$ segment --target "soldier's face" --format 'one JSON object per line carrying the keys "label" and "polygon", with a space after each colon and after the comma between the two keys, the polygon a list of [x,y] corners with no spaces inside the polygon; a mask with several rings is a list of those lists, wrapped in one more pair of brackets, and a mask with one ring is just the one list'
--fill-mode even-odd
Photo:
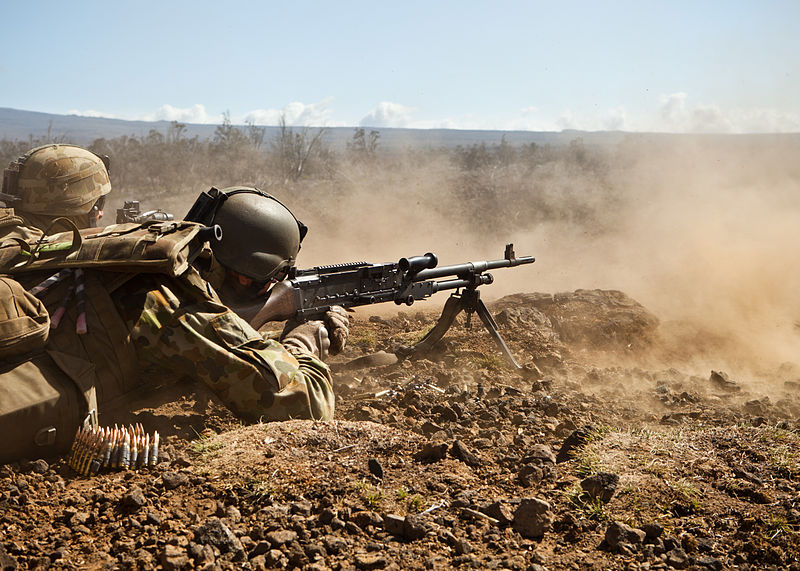
{"label": "soldier's face", "polygon": [[227,273],[228,277],[228,281],[232,286],[237,295],[244,296],[264,296],[268,290],[275,281],[270,281],[266,283],[260,282],[232,270],[228,269]]}
{"label": "soldier's face", "polygon": [[103,210],[105,199],[105,197],[101,197],[94,205],[88,214],[88,227],[97,227],[99,221],[103,216]]}

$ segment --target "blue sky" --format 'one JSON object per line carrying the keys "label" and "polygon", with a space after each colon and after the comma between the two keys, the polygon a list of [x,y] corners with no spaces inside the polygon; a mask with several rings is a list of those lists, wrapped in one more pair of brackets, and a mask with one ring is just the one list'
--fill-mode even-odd
{"label": "blue sky", "polygon": [[294,125],[553,130],[565,129],[688,132],[800,132],[800,4],[797,0],[531,1],[281,1],[204,1],[68,2],[0,0],[5,22],[0,39],[0,107],[134,119],[216,123],[227,110],[235,123],[276,124],[281,115]]}

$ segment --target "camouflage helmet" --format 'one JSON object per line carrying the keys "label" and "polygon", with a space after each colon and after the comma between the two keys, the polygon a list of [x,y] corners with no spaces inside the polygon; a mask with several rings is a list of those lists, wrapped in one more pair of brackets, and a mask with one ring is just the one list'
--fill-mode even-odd
{"label": "camouflage helmet", "polygon": [[203,193],[187,215],[186,219],[201,222],[208,225],[217,224],[222,230],[222,239],[212,244],[214,255],[221,265],[258,282],[268,282],[293,266],[303,238],[308,230],[278,199],[254,187],[237,186],[220,189],[213,188],[207,193]]}
{"label": "camouflage helmet", "polygon": [[35,148],[11,163],[4,173],[3,188],[3,199],[11,202],[10,206],[21,212],[66,216],[82,215],[88,213],[99,199],[111,192],[111,187],[106,160],[87,150],[77,146],[65,144],[51,144]]}

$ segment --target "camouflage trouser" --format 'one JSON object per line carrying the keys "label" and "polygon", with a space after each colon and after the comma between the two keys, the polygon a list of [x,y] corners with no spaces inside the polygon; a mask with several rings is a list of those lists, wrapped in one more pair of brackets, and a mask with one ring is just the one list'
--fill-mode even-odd
{"label": "camouflage trouser", "polygon": [[181,289],[165,279],[151,279],[146,292],[140,291],[138,282],[126,284],[125,291],[119,298],[123,306],[135,302],[136,307],[123,307],[123,314],[130,316],[131,339],[135,343],[140,360],[180,376],[188,376],[203,381],[238,416],[249,421],[306,418],[325,420],[333,418],[334,400],[330,371],[327,365],[315,356],[302,351],[288,352],[284,346],[274,340],[266,340],[243,319],[215,299],[188,301],[180,297]]}

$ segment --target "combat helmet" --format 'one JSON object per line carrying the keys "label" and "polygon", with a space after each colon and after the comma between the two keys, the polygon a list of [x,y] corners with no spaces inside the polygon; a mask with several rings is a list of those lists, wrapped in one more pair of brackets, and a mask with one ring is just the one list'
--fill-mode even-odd
{"label": "combat helmet", "polygon": [[108,158],[99,156],[78,146],[66,144],[50,144],[34,148],[12,163],[4,172],[2,194],[0,198],[19,212],[55,216],[76,216],[88,214],[98,201],[111,191],[108,169]]}
{"label": "combat helmet", "polygon": [[257,282],[266,283],[273,279],[280,279],[294,264],[307,228],[275,197],[255,187],[236,186],[222,189],[213,188],[201,194],[186,216],[186,220],[200,222],[207,225],[219,225],[222,230],[222,239],[212,244],[214,256],[220,264]]}

